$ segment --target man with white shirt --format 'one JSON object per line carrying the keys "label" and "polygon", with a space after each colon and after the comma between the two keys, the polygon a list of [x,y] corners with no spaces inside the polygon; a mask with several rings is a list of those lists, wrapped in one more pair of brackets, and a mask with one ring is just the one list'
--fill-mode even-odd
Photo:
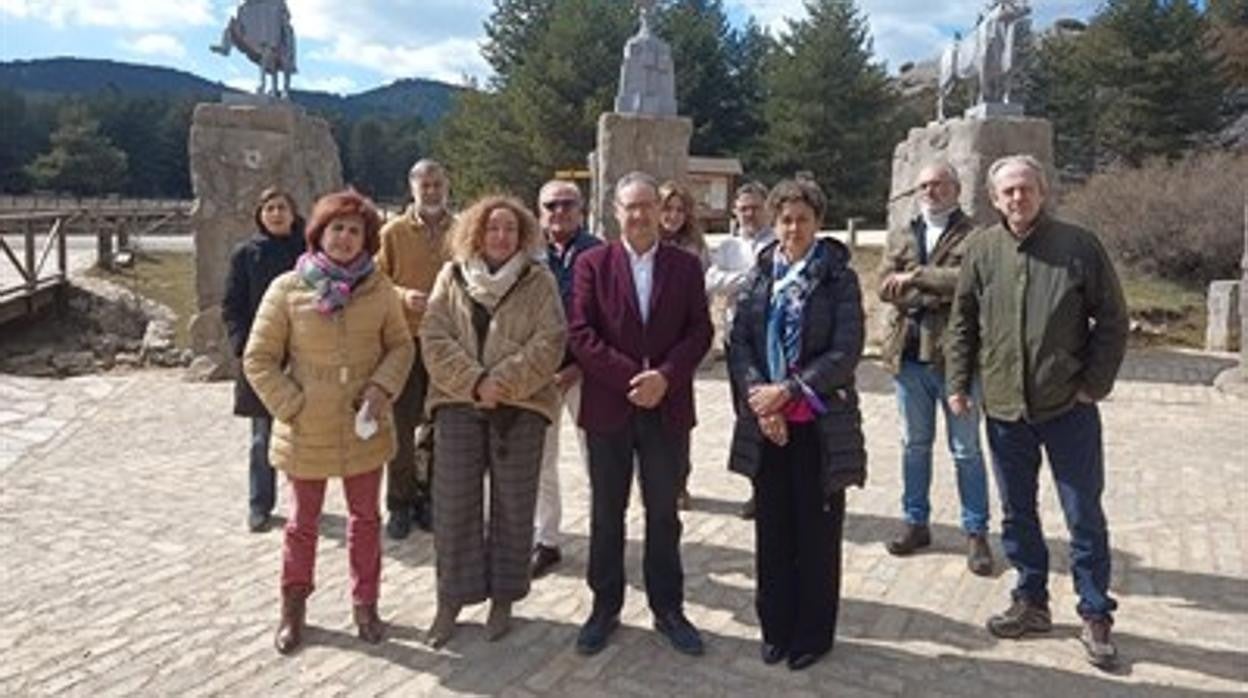
{"label": "man with white shirt", "polygon": [[883,263],[879,293],[888,314],[888,329],[881,355],[886,368],[893,374],[902,428],[903,493],[901,499],[904,523],[899,534],[885,545],[892,555],[905,556],[931,545],[929,525],[933,443],[935,439],[937,405],[944,412],[948,445],[955,465],[961,508],[961,526],[967,537],[967,565],[975,575],[991,575],[993,563],[987,540],[988,518],[987,478],[979,437],[979,415],[977,405],[958,416],[951,412],[945,389],[942,341],[961,266],[974,225],[958,206],[960,186],[956,170],[946,162],[928,164],[920,171],[915,190],[918,196],[919,213],[906,227],[889,231]]}
{"label": "man with white shirt", "polygon": [[624,598],[625,517],[635,468],[639,473],[646,525],[643,563],[646,593],[656,629],[679,651],[697,656],[703,652],[702,636],[683,614],[683,573],[679,549],[681,526],[676,503],[684,478],[690,431],[695,423],[693,377],[711,342],[712,331],[699,259],[672,245],[660,245],[658,186],[651,176],[636,171],[624,176],[615,187],[615,212],[622,238],[582,252],[575,266],[569,320],[569,347],[583,373],[578,423],[586,431],[591,491],[591,526],[588,582],[594,594],[592,613],[577,637],[576,651],[587,656],[601,651],[618,625]]}
{"label": "man with white shirt", "polygon": [[[751,181],[740,186],[735,192],[733,210],[735,225],[734,234],[719,244],[711,255],[711,265],[706,274],[706,290],[709,298],[722,297],[725,301],[722,333],[726,339],[729,335],[735,308],[735,298],[737,291],[755,265],[760,251],[777,239],[769,224],[765,207],[768,190],[761,182]],[[754,501],[752,497],[742,505],[741,516],[750,520],[754,514]],[[737,406],[738,402],[734,394],[732,404]]]}
{"label": "man with white shirt", "polygon": [[775,236],[766,219],[765,205],[768,189],[756,180],[739,186],[735,193],[733,211],[735,225],[734,234],[719,244],[712,254],[712,263],[706,274],[706,290],[710,297],[722,296],[728,300],[727,317],[731,318],[735,293],[755,264],[759,251],[775,240]]}

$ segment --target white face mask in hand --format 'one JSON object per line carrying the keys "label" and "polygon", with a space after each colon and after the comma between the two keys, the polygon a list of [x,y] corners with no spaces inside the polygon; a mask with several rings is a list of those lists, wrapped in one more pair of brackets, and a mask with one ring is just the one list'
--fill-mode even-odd
{"label": "white face mask in hand", "polygon": [[355,422],[354,427],[356,435],[363,440],[368,440],[378,432],[379,428],[379,424],[370,414],[370,402],[364,401],[360,406],[355,416]]}

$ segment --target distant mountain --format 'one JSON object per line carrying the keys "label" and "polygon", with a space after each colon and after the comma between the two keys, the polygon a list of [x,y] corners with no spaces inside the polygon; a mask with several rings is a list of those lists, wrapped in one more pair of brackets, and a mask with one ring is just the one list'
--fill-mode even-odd
{"label": "distant mountain", "polygon": [[[191,96],[217,100],[222,92],[238,92],[224,84],[210,81],[185,71],[165,67],[117,62],[108,60],[69,58],[53,58],[24,61],[0,62],[0,88],[8,88],[31,97],[53,97],[92,93],[112,89],[126,94]],[[294,79],[293,101],[315,112],[336,112],[351,120],[365,116],[396,117],[419,116],[427,125],[437,121],[450,109],[452,97],[459,87],[427,79],[402,79],[383,87],[348,96],[298,90],[298,75]]]}

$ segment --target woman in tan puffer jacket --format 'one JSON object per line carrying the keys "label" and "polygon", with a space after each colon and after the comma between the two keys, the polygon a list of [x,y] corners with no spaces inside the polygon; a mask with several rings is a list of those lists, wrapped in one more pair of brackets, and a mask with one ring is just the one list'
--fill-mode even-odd
{"label": "woman in tan puffer jacket", "polygon": [[312,591],[319,521],[327,478],[342,477],[349,511],[347,536],[355,619],[361,639],[379,643],[385,630],[377,614],[380,556],[378,501],[383,465],[396,450],[390,401],[402,389],[415,352],[397,293],[385,275],[374,272],[372,257],[379,246],[380,217],[370,201],[350,189],[319,199],[306,232],[308,251],[293,270],[274,279],[262,300],[242,359],[245,375],[275,420],[270,451],[272,466],[286,473],[291,487],[292,510],[285,531],[282,578],[282,617],[275,641],[279,653],[289,653],[301,644],[307,595]]}
{"label": "woman in tan puffer jacket", "polygon": [[[517,199],[496,196],[483,199],[461,214],[449,238],[451,260],[436,279],[420,331],[423,359],[431,380],[426,405],[433,418],[435,439],[433,493],[437,572],[438,611],[428,637],[434,646],[444,645],[454,631],[456,617],[464,604],[492,600],[485,633],[490,641],[501,637],[509,628],[512,603],[529,593],[529,557],[545,429],[556,417],[560,402],[553,379],[565,354],[566,322],[556,281],[544,262],[532,257],[541,242],[536,221]],[[489,476],[489,531],[483,530],[483,479]]]}

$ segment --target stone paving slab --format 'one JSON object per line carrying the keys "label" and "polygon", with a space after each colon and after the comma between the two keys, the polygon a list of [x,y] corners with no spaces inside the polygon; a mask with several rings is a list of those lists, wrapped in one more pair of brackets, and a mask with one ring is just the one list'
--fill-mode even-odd
{"label": "stone paving slab", "polygon": [[564,440],[565,562],[518,605],[514,631],[494,644],[483,639],[484,607],[468,609],[458,636],[439,652],[422,643],[435,606],[431,538],[423,533],[385,547],[381,611],[391,625],[388,642],[374,648],[356,641],[351,624],[345,549],[345,511],[337,486],[330,491],[319,550],[318,589],[310,600],[308,648],[291,658],[279,657],[270,646],[277,610],[280,531],[255,536],[245,531],[247,422],[229,416],[231,386],[186,384],[173,372],[138,372],[57,381],[0,377],[0,695],[179,696],[673,696],[1176,696],[1241,695],[1248,691],[1248,457],[1248,402],[1227,398],[1203,381],[1220,357],[1144,353],[1131,356],[1129,377],[1104,405],[1108,456],[1107,492],[1122,668],[1100,673],[1083,662],[1065,553],[1067,539],[1050,482],[1043,480],[1042,505],[1053,554],[1051,585],[1056,628],[1050,637],[1022,642],[995,641],[982,629],[985,617],[1005,604],[1014,573],[979,579],[965,570],[950,460],[938,450],[933,498],[934,549],[905,561],[888,556],[881,543],[895,527],[900,492],[898,426],[889,378],[873,365],[860,370],[871,469],[869,486],[849,495],[839,642],[831,656],[804,673],[761,664],[753,598],[752,525],[735,516],[748,484],[724,470],[730,412],[721,364],[699,378],[700,427],[694,433],[693,510],[683,517],[688,613],[708,638],[706,657],[679,656],[655,636],[640,588],[641,506],[630,509],[628,558],[630,577],[623,627],[603,654],[587,659],[574,654],[573,638],[591,603],[582,577],[587,556],[587,482],[571,433]]}

